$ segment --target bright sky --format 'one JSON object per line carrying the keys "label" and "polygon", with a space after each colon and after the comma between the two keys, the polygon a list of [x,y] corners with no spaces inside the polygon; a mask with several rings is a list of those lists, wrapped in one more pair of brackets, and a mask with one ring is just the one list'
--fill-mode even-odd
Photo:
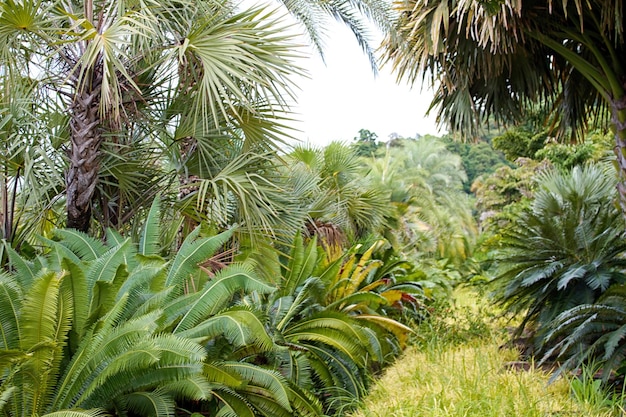
{"label": "bright sky", "polygon": [[301,90],[298,94],[298,103],[294,110],[299,113],[302,122],[295,126],[303,132],[296,135],[301,141],[320,146],[326,145],[334,140],[351,142],[361,128],[377,133],[379,140],[385,141],[394,133],[404,137],[413,137],[417,134],[440,134],[436,126],[434,112],[428,117],[424,116],[431,101],[431,93],[418,86],[411,88],[406,85],[397,85],[388,68],[382,68],[376,78],[373,74],[369,62],[350,31],[337,22],[331,29],[325,48],[325,65],[317,54],[313,53],[311,58],[304,63],[311,74],[311,79],[299,83]]}

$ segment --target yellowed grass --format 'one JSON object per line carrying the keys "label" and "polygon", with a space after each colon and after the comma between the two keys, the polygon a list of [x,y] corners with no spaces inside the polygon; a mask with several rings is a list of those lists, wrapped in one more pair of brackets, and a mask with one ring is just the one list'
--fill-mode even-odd
{"label": "yellowed grass", "polygon": [[492,333],[459,345],[424,344],[421,348],[411,347],[386,372],[375,384],[360,410],[352,414],[352,417],[441,417],[446,416],[509,417],[582,416],[597,417],[610,415],[609,411],[585,410],[571,396],[568,383],[561,379],[549,385],[549,373],[532,367],[529,371],[507,369],[506,363],[517,359],[517,351],[500,348],[502,341]]}

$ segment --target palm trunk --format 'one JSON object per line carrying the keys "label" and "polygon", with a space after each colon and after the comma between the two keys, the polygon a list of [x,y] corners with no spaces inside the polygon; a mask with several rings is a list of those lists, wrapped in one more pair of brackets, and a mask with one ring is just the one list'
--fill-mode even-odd
{"label": "palm trunk", "polygon": [[100,90],[99,85],[92,84],[90,88],[84,88],[77,92],[70,110],[71,126],[71,147],[69,151],[69,168],[66,174],[67,200],[67,227],[88,232],[91,220],[91,202],[96,185],[99,171],[99,153],[102,137],[99,114],[99,98]]}
{"label": "palm trunk", "polygon": [[626,95],[623,95],[612,102],[612,123],[614,128],[614,132],[616,145],[614,149],[616,155],[619,172],[619,179],[617,188],[619,193],[619,202],[623,213],[626,218]]}

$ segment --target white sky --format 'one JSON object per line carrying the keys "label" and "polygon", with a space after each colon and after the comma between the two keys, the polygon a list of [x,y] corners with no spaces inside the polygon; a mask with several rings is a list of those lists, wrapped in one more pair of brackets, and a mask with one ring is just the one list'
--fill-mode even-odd
{"label": "white sky", "polygon": [[[295,134],[301,141],[320,146],[326,145],[334,140],[350,142],[357,136],[360,129],[366,129],[376,133],[380,141],[386,141],[393,132],[404,137],[413,137],[417,134],[440,134],[436,126],[434,112],[428,117],[424,116],[431,101],[431,93],[416,85],[412,89],[406,85],[397,85],[394,77],[386,67],[381,69],[378,76],[374,76],[368,60],[350,31],[341,24],[333,22],[325,49],[325,65],[316,53],[312,51],[312,57],[304,63],[311,75],[311,79],[299,82],[298,102],[294,109],[299,114],[302,122],[295,125],[302,132]],[[372,42],[373,47],[377,47],[378,43]]]}

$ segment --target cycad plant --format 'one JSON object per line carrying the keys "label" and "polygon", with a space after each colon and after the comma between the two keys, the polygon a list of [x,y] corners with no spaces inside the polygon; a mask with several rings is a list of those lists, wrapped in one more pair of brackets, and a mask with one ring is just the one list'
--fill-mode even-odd
{"label": "cycad plant", "polygon": [[[12,271],[0,277],[2,312],[1,366],[3,375],[0,391],[2,412],[8,416],[60,413],[67,415],[113,413],[123,415],[172,416],[176,399],[221,416],[269,416],[315,414],[315,400],[300,398],[298,391],[290,388],[283,376],[269,369],[236,360],[235,350],[248,346],[271,350],[274,343],[263,327],[261,314],[253,308],[233,304],[247,294],[265,295],[275,290],[256,276],[249,264],[233,264],[216,271],[208,271],[201,265],[230,238],[232,231],[215,236],[204,236],[200,227],[189,235],[170,261],[159,256],[158,201],[152,208],[137,244],[109,229],[106,244],[73,230],[56,230],[54,240],[42,239],[46,252],[32,260],[25,259],[7,246]],[[192,280],[196,283],[194,292],[188,284]]]}
{"label": "cycad plant", "polygon": [[579,305],[593,303],[611,284],[624,282],[626,277],[624,273],[626,244],[624,237],[624,225],[615,204],[615,177],[606,166],[595,165],[583,167],[576,167],[568,173],[553,171],[543,174],[539,179],[540,187],[530,208],[523,211],[509,229],[504,232],[496,257],[501,269],[495,281],[497,299],[509,311],[523,316],[519,332],[529,323],[543,334],[548,324],[562,312]]}
{"label": "cycad plant", "polygon": [[544,354],[544,361],[556,358],[562,361],[560,371],[573,369],[584,363],[595,364],[603,370],[602,375],[604,381],[608,380],[617,371],[623,375],[625,371],[626,345],[624,338],[626,334],[626,286],[622,284],[612,285],[594,304],[583,304],[570,309],[562,313],[552,322],[545,341],[549,347]]}

